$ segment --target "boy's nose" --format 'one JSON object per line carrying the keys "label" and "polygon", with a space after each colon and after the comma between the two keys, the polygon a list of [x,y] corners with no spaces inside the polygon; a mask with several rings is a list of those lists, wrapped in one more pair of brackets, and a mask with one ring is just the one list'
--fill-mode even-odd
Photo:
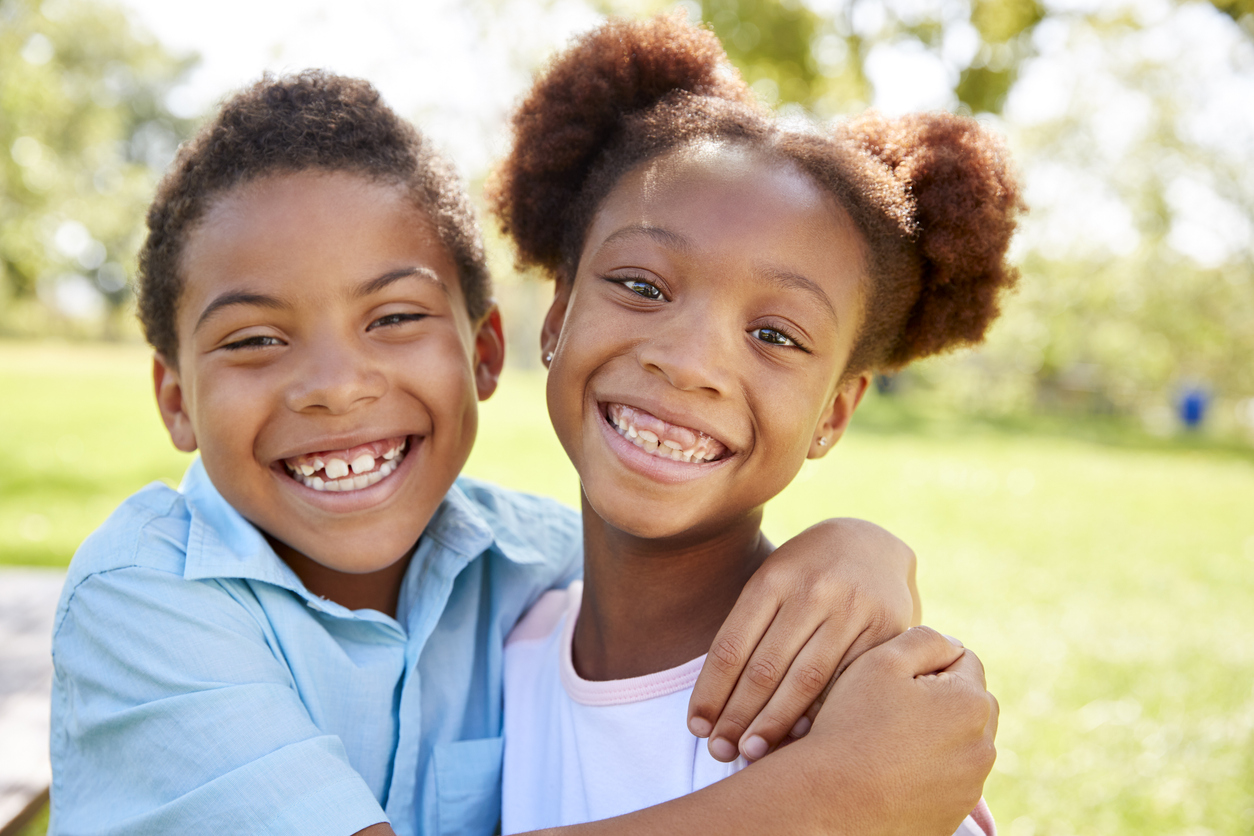
{"label": "boy's nose", "polygon": [[646,370],[663,377],[672,385],[682,390],[706,390],[722,394],[728,391],[731,381],[735,347],[731,340],[737,335],[736,327],[719,316],[718,312],[705,308],[672,314],[642,342],[637,350],[639,361]]}
{"label": "boy's nose", "polygon": [[344,414],[383,395],[387,387],[387,380],[376,364],[370,362],[364,351],[336,343],[327,343],[316,347],[311,347],[307,357],[294,371],[287,393],[288,408],[298,412],[319,411],[334,414]]}

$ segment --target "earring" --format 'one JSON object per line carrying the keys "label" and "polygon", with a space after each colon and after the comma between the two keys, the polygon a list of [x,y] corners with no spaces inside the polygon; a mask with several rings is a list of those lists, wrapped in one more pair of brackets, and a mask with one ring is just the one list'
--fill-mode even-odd
{"label": "earring", "polygon": [[826,447],[828,443],[826,437],[821,437],[816,441],[820,447]]}
{"label": "earring", "polygon": [[551,362],[553,358],[553,352],[549,351],[544,354],[542,359],[545,366],[547,367]]}

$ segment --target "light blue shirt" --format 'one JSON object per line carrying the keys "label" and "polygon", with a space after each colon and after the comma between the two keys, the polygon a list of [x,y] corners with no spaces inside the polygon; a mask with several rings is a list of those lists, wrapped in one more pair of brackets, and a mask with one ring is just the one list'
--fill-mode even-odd
{"label": "light blue shirt", "polygon": [[386,817],[398,834],[488,834],[495,828],[500,810],[502,647],[515,622],[545,589],[564,586],[581,572],[581,534],[577,513],[552,502],[462,478],[451,489],[422,536],[403,582],[397,620],[372,610],[353,611],[311,594],[255,528],[220,497],[197,459],[177,491],[156,483],[129,498],[80,548],[69,569],[55,621],[51,752],[53,769],[51,834],[351,834]]}

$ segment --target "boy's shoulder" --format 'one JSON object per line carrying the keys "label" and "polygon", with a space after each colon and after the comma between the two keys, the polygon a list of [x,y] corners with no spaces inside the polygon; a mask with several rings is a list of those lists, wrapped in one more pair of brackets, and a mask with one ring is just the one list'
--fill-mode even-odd
{"label": "boy's shoulder", "polygon": [[582,532],[579,512],[551,498],[520,492],[462,475],[457,480],[449,496],[459,494],[467,500],[475,513],[488,527],[497,546],[517,562],[526,563],[542,561],[550,562],[562,556],[576,554],[581,558]]}
{"label": "boy's shoulder", "polygon": [[91,534],[86,538],[75,554],[67,574],[67,587],[72,586],[90,575],[135,566],[182,574],[184,570],[191,527],[192,513],[186,498],[182,493],[160,482],[154,482],[129,497]]}

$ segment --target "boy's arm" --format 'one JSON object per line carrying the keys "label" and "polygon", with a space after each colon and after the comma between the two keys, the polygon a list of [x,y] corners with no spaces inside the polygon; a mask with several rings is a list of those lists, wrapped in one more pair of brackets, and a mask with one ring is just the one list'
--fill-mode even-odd
{"label": "boy's arm", "polygon": [[350,833],[386,818],[371,789],[350,764],[340,739],[319,730],[301,701],[290,673],[245,604],[214,582],[193,582],[166,570],[130,566],[90,575],[70,591],[54,634],[54,680],[52,713],[53,817],[56,833],[136,832],[198,834],[250,832]]}
{"label": "boy's arm", "polygon": [[905,543],[877,525],[854,519],[832,519],[811,527],[779,547],[750,580],[714,642],[694,689],[689,709],[689,729],[698,736],[710,738],[710,751],[718,760],[729,761],[741,753],[752,760],[760,758],[791,732],[797,737],[807,732],[825,689],[856,657],[919,623],[921,607],[915,582],[916,555]]}
{"label": "boy's arm", "polygon": [[925,627],[913,629],[861,655],[834,686],[809,735],[744,770],[688,796],[618,818],[549,831],[554,836],[596,836],[714,832],[722,834],[860,834],[864,836],[950,836],[979,801],[984,780],[993,764],[998,702],[985,690],[982,666],[974,655]]}
{"label": "boy's arm", "polygon": [[[723,834],[823,834],[845,836],[950,836],[979,801],[983,782],[993,763],[998,704],[985,688],[982,666],[974,655],[924,626],[910,630],[860,657],[834,686],[809,735],[760,762],[706,788],[658,806],[602,821],[541,832],[553,836],[638,836],[684,832],[713,832]],[[381,824],[359,831],[357,836],[393,836],[390,826]]]}

